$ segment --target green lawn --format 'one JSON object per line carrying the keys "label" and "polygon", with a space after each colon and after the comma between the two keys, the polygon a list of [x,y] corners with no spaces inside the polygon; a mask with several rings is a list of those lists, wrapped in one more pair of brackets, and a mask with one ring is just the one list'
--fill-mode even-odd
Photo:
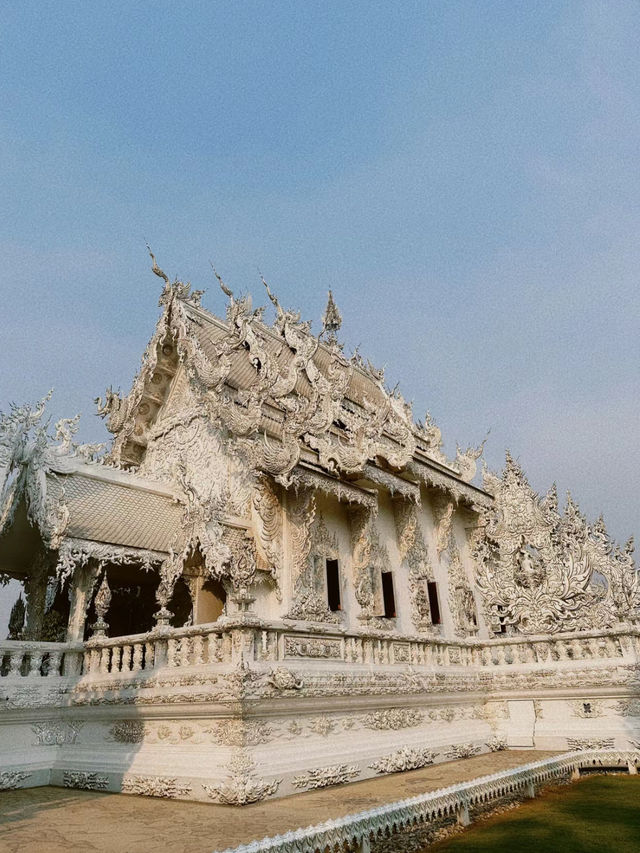
{"label": "green lawn", "polygon": [[592,776],[566,787],[555,788],[511,811],[470,827],[462,834],[429,847],[425,853],[503,853],[555,853],[602,853],[609,850],[618,853],[638,853],[640,849],[640,776]]}

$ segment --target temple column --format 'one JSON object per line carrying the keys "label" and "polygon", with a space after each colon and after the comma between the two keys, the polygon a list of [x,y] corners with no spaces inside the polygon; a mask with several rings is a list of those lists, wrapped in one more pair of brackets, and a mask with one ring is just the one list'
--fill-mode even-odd
{"label": "temple column", "polygon": [[37,640],[41,639],[45,609],[48,575],[51,564],[50,553],[42,549],[34,559],[29,575],[24,582],[24,587],[27,604],[26,622],[23,636],[25,640]]}
{"label": "temple column", "polygon": [[77,563],[70,581],[72,585],[69,618],[67,632],[67,642],[82,642],[84,638],[85,623],[91,596],[100,567],[99,563],[91,561],[87,564]]}

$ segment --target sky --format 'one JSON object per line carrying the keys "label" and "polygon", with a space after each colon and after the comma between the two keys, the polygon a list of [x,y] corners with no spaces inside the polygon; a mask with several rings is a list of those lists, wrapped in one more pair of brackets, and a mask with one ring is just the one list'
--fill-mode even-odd
{"label": "sky", "polygon": [[[0,409],[56,391],[50,407],[54,419],[82,412],[80,439],[97,442],[107,435],[92,402],[109,384],[127,391],[158,316],[160,281],[149,271],[147,240],[166,272],[207,290],[202,304],[219,315],[225,306],[212,274],[211,261],[230,287],[264,302],[259,270],[285,306],[299,308],[318,332],[329,287],[344,318],[341,334],[348,354],[357,344],[423,416],[427,408],[442,429],[447,453],[482,440],[490,429],[485,455],[490,468],[501,469],[508,447],[539,492],[556,480],[561,493],[569,489],[590,519],[603,512],[611,533],[621,541],[640,531],[637,490],[640,479],[639,296],[640,244],[640,4],[636,2],[515,2],[495,0],[242,2],[5,2],[0,11],[0,283],[1,306]],[[0,618],[8,595],[0,590]]]}

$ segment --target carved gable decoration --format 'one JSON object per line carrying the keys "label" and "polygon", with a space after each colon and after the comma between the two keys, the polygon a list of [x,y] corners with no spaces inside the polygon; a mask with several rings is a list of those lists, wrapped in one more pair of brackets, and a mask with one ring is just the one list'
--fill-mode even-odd
{"label": "carved gable decoration", "polygon": [[559,515],[555,487],[542,499],[531,488],[518,464],[508,455],[502,479],[486,474],[485,483],[495,495],[494,505],[483,513],[483,524],[474,535],[474,555],[477,562],[477,584],[482,594],[489,622],[494,631],[501,631],[503,626],[522,633],[549,633],[590,628],[603,628],[637,618],[640,599],[638,576],[632,557],[633,545],[631,540],[623,550],[610,540],[602,518],[590,527],[569,495],[564,515]]}
{"label": "carved gable decoration", "polygon": [[263,308],[253,309],[250,296],[237,298],[218,276],[220,286],[228,299],[225,324],[203,311],[188,286],[177,281],[171,284],[153,258],[153,271],[166,281],[161,302],[164,310],[131,391],[125,398],[109,389],[105,401],[98,400],[99,413],[108,419],[108,427],[116,436],[112,452],[113,459],[138,466],[154,436],[155,424],[180,363],[184,366],[196,396],[212,422],[225,427],[234,438],[244,440],[254,466],[287,485],[304,446],[316,451],[321,465],[331,473],[360,473],[367,462],[380,457],[394,468],[403,468],[411,459],[416,447],[417,428],[413,421],[410,406],[397,394],[386,391],[382,375],[360,359],[346,359],[336,337],[338,312],[334,305],[325,329],[331,332],[324,341],[310,333],[310,324],[302,321],[299,313],[284,309],[264,281],[266,292],[276,311],[275,323],[270,328],[262,321]]}

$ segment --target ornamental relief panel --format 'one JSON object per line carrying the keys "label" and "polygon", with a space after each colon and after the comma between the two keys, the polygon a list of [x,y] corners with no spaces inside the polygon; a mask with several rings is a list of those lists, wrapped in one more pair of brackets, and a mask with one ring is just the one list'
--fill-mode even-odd
{"label": "ornamental relief panel", "polygon": [[11,770],[13,771],[4,771],[0,772],[0,791],[7,790],[12,790],[21,787],[21,783],[31,777],[32,773],[24,771]]}
{"label": "ornamental relief panel", "polygon": [[567,738],[567,746],[568,750],[573,751],[608,749],[613,749],[615,744],[615,738]]}
{"label": "ornamental relief panel", "polygon": [[279,487],[266,477],[261,477],[256,482],[252,500],[254,529],[256,533],[255,537],[259,560],[271,574],[276,584],[276,594],[279,602],[282,598],[280,580],[283,558],[283,511],[279,491]]}
{"label": "ornamental relief panel", "polygon": [[214,802],[230,805],[244,805],[260,801],[275,794],[283,780],[277,779],[267,783],[263,778],[256,776],[257,765],[250,757],[241,753],[237,753],[228,764],[229,777],[225,783],[218,785],[203,785],[203,789]]}
{"label": "ornamental relief panel", "polygon": [[68,788],[103,791],[107,789],[109,782],[108,776],[96,772],[78,771],[64,771],[63,776],[63,786]]}
{"label": "ornamental relief panel", "polygon": [[[313,553],[314,539],[322,549],[333,548],[333,542],[321,517],[316,526],[316,500],[312,489],[301,487],[295,496],[290,498],[288,518],[288,526],[291,555],[293,593],[293,603],[286,618],[329,623],[338,623],[341,615],[328,609],[324,573],[317,554]],[[293,642],[286,653],[290,656],[332,656],[320,652],[307,654],[302,651],[299,644]]]}
{"label": "ornamental relief panel", "polygon": [[190,414],[184,423],[164,427],[164,431],[148,448],[139,472],[172,482],[176,482],[176,471],[179,466],[184,467],[185,477],[198,494],[202,503],[218,516],[235,516],[249,519],[252,493],[255,483],[255,476],[240,448],[223,437],[223,431],[211,425],[204,416]]}
{"label": "ornamental relief panel", "polygon": [[386,755],[368,766],[378,773],[386,773],[401,772],[420,768],[433,764],[438,754],[426,748],[411,748],[406,746],[393,753]]}
{"label": "ornamental relief panel", "polygon": [[47,721],[36,722],[31,725],[32,730],[36,736],[35,744],[40,745],[55,745],[74,744],[78,742],[78,736],[80,731],[84,724],[83,721],[71,721],[63,722],[59,721],[45,720]]}
{"label": "ornamental relief panel", "polygon": [[572,716],[587,719],[601,717],[605,716],[606,712],[604,704],[601,700],[596,700],[591,699],[587,700],[567,701]]}
{"label": "ornamental relief panel", "polygon": [[360,769],[355,765],[338,764],[314,769],[294,777],[291,784],[296,788],[304,790],[311,790],[345,783],[351,781],[361,773]]}
{"label": "ornamental relief panel", "polygon": [[382,584],[381,573],[390,567],[390,559],[386,546],[380,542],[377,520],[378,508],[363,507],[349,507],[349,517],[352,552],[352,578],[355,589],[355,597],[360,609],[358,619],[369,626],[388,630],[394,626],[393,620],[378,618],[383,609],[382,600]]}
{"label": "ornamental relief panel", "polygon": [[448,577],[448,588],[449,606],[454,625],[456,635],[464,637],[477,635],[478,629],[478,620],[475,599],[462,560],[461,554],[455,539],[453,528],[449,529],[449,540],[446,551],[446,561]]}
{"label": "ornamental relief panel", "polygon": [[421,530],[418,513],[419,507],[415,502],[396,497],[393,502],[394,518],[399,552],[401,561],[406,561],[409,569],[408,578],[409,595],[411,604],[411,618],[416,630],[423,632],[433,632],[433,628],[427,585],[429,581],[434,581],[433,571],[429,558],[428,549]]}
{"label": "ornamental relief panel", "polygon": [[173,777],[153,776],[125,776],[122,781],[121,793],[134,794],[145,796],[174,799],[187,796],[192,790],[191,786],[178,783],[177,778]]}

